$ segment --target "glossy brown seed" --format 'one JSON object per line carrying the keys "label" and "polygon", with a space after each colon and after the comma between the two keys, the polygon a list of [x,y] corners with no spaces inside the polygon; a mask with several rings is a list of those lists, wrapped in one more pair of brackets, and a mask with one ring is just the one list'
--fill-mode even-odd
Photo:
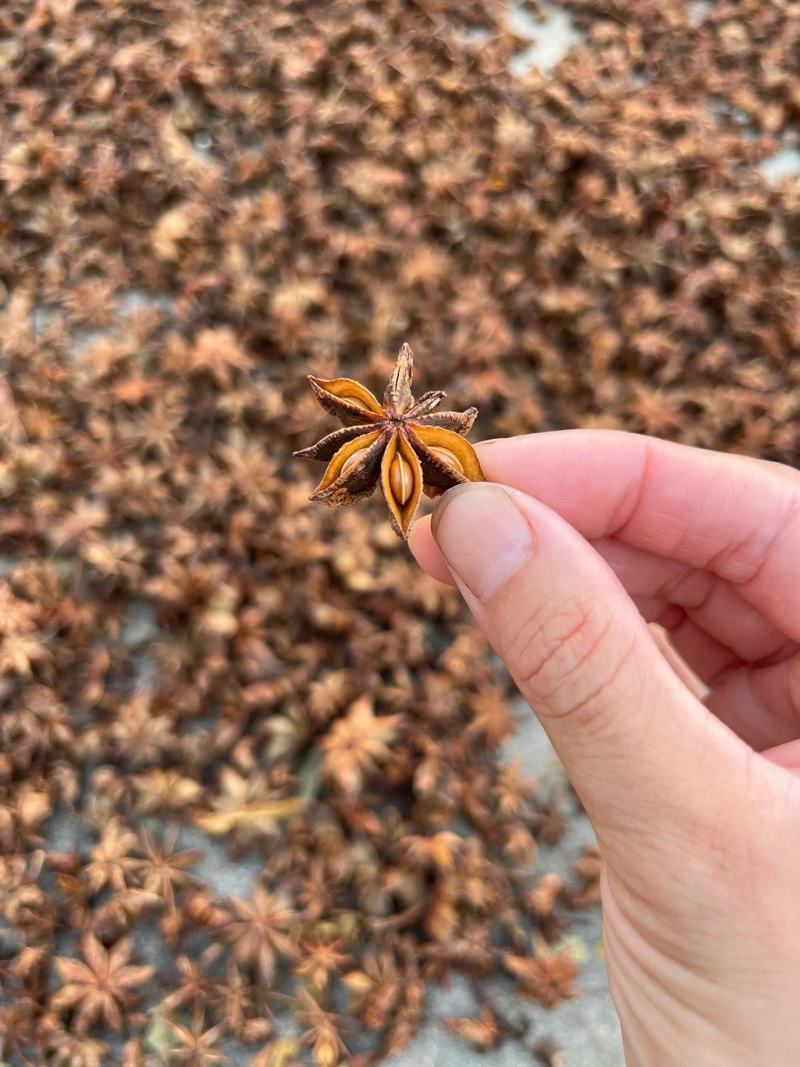
{"label": "glossy brown seed", "polygon": [[406,503],[410,497],[413,489],[413,481],[411,467],[402,456],[398,454],[393,459],[390,470],[390,484],[394,497],[401,505]]}
{"label": "glossy brown seed", "polygon": [[458,471],[463,473],[463,466],[457,456],[450,450],[441,446],[429,445],[431,451],[443,459]]}
{"label": "glossy brown seed", "polygon": [[359,452],[356,452],[347,458],[343,464],[338,476],[342,476],[356,464],[360,461],[360,456]]}

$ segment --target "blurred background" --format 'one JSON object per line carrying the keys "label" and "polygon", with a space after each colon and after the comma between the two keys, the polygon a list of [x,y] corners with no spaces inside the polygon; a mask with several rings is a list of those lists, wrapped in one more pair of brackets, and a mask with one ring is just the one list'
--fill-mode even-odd
{"label": "blurred background", "polygon": [[579,0],[558,6],[497,0],[207,0],[26,0],[0,9],[0,1053],[9,1066],[363,1064],[387,1056],[395,1065],[464,1063],[622,1066],[619,1033],[605,984],[597,903],[599,864],[586,821],[539,729],[451,592],[419,574],[377,498],[337,512],[307,502],[320,471],[290,455],[335,427],[315,403],[304,377],[350,375],[381,391],[403,340],[416,351],[417,390],[445,388],[452,409],[480,408],[472,439],[578,426],[625,429],[795,464],[800,440],[800,151],[800,9],[784,0]]}

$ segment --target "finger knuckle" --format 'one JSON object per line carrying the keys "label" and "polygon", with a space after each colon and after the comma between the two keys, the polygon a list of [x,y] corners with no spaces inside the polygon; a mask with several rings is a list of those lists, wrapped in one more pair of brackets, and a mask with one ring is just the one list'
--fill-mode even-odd
{"label": "finger knuckle", "polygon": [[785,495],[781,506],[776,506],[769,522],[759,524],[715,553],[706,565],[708,569],[735,585],[744,586],[755,586],[767,570],[774,557],[777,546],[794,537],[800,515],[800,493],[795,491]]}
{"label": "finger knuckle", "polygon": [[596,718],[598,711],[610,704],[608,697],[631,652],[613,649],[614,642],[608,640],[614,621],[598,606],[584,602],[575,602],[546,613],[540,612],[523,627],[515,638],[511,652],[516,681],[536,710],[552,718],[576,720],[584,726]]}
{"label": "finger knuckle", "polygon": [[587,631],[595,625],[588,605],[576,602],[560,605],[556,610],[540,608],[525,621],[512,641],[510,652],[512,662],[516,665],[518,680],[537,692],[541,687],[548,688],[552,676],[572,669],[576,655],[585,643]]}

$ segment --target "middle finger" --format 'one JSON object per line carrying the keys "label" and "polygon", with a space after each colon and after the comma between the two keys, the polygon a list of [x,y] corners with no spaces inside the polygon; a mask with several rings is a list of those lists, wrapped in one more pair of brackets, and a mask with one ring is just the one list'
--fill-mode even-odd
{"label": "middle finger", "polygon": [[[784,655],[791,643],[784,634],[764,618],[759,611],[727,583],[708,572],[628,546],[612,538],[596,540],[593,545],[612,567],[629,594],[635,599],[647,599],[652,603],[660,601],[682,610],[690,621],[739,659],[748,662],[757,662]],[[659,618],[673,633],[678,628],[675,622]],[[681,640],[685,647],[689,642]]]}

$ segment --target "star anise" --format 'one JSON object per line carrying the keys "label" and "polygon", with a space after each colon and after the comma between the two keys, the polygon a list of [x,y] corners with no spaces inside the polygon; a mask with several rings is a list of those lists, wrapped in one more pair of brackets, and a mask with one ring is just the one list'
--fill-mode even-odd
{"label": "star anise", "polygon": [[149,980],[155,971],[151,965],[131,965],[132,938],[124,938],[107,950],[92,934],[87,934],[81,943],[80,949],[84,962],[72,958],[56,957],[55,964],[62,983],[51,998],[50,1007],[55,1011],[75,1009],[73,1024],[75,1031],[82,1034],[95,1020],[100,1020],[113,1030],[121,1030],[124,1022],[123,1011],[132,998],[132,991]]}
{"label": "star anise", "polygon": [[170,1019],[169,1024],[179,1044],[167,1053],[168,1064],[179,1064],[188,1067],[210,1067],[221,1062],[225,1059],[224,1053],[215,1047],[226,1028],[224,1022],[206,1029],[204,1011],[201,1009],[194,1012],[191,1026],[186,1026]]}
{"label": "star anise", "polygon": [[253,966],[263,982],[269,982],[273,974],[278,956],[291,957],[295,955],[294,946],[289,932],[294,924],[295,918],[289,899],[282,893],[269,893],[263,886],[257,885],[250,900],[231,899],[232,916],[223,931],[225,939],[231,944],[234,957],[240,964]]}
{"label": "star anise", "polygon": [[349,505],[372,493],[379,480],[390,511],[393,526],[400,537],[407,538],[422,493],[435,498],[456,484],[485,478],[475,451],[464,438],[478,414],[474,407],[462,412],[434,412],[446,394],[439,390],[427,392],[416,401],[411,393],[413,354],[409,344],[402,345],[382,403],[364,386],[348,377],[329,380],[309,376],[308,380],[321,406],[345,423],[345,427],[328,435],[314,445],[294,454],[301,457],[329,461],[322,479],[311,498],[332,506]]}

